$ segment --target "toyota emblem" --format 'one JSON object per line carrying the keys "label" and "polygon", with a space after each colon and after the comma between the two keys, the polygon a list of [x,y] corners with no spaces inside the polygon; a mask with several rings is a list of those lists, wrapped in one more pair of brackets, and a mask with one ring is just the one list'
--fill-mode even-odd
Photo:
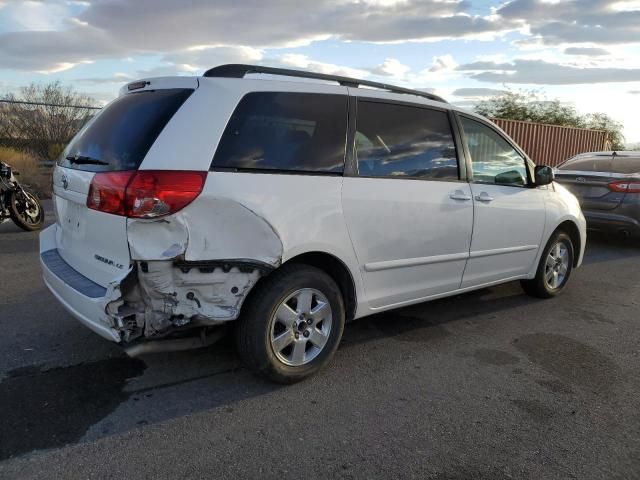
{"label": "toyota emblem", "polygon": [[576,182],[584,183],[586,181],[584,177],[578,177],[574,180],[576,180]]}

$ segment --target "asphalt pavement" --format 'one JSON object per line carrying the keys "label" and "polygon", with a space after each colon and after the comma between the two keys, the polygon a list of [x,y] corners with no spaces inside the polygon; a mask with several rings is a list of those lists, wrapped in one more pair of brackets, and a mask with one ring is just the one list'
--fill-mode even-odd
{"label": "asphalt pavement", "polygon": [[256,378],[240,365],[229,338],[207,349],[129,359],[118,348],[81,326],[59,306],[40,278],[36,233],[22,232],[10,223],[0,225],[0,475],[1,479],[277,478],[554,479],[627,479],[640,477],[640,243],[593,235],[588,244],[584,267],[576,271],[562,296],[546,301],[529,298],[513,283],[361,319],[348,325],[339,351],[329,367],[312,379],[286,388]]}

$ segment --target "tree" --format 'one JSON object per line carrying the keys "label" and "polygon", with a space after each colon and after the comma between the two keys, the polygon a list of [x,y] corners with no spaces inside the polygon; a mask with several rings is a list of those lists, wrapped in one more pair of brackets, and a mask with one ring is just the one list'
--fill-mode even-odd
{"label": "tree", "polygon": [[64,86],[60,81],[47,84],[39,84],[33,83],[26,87],[22,87],[17,95],[12,93],[4,95],[3,99],[12,102],[25,102],[23,103],[0,103],[0,143],[5,146],[30,153],[41,159],[53,160],[58,156],[64,147],[94,113],[97,106],[96,101],[90,97],[79,93],[69,86]]}
{"label": "tree", "polygon": [[502,94],[480,102],[474,108],[476,112],[484,116],[503,119],[524,121],[572,127],[596,129],[606,131],[613,150],[621,150],[625,148],[625,140],[622,133],[623,125],[604,113],[581,114],[571,105],[564,104],[557,99],[547,100],[541,97],[538,91],[507,91]]}
{"label": "tree", "polygon": [[623,150],[626,148],[625,143],[625,138],[622,133],[623,127],[622,123],[615,120],[603,113],[593,113],[585,116],[585,123],[587,128],[600,130],[604,130],[607,132],[609,141],[610,141],[612,150]]}

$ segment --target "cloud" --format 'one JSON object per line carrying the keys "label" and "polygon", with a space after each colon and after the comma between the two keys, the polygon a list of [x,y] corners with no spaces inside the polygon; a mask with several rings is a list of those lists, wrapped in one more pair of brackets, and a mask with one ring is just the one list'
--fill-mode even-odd
{"label": "cloud", "polygon": [[175,65],[179,65],[181,70],[192,71],[207,69],[216,65],[228,63],[258,63],[262,60],[264,56],[261,50],[249,47],[238,46],[234,47],[208,47],[204,46],[184,50],[168,54],[163,57],[163,61]]}
{"label": "cloud", "polygon": [[635,95],[640,95],[640,90],[632,90],[627,93]]}
{"label": "cloud", "polygon": [[505,90],[494,89],[488,88],[461,88],[456,90],[452,94],[453,96],[471,98],[477,98],[497,96],[507,92]]}
{"label": "cloud", "polygon": [[45,2],[33,0],[27,0],[25,1],[18,1],[6,2],[0,1],[0,7],[3,11],[3,15],[6,19],[7,23],[13,31],[27,31],[31,30],[40,31],[44,31],[55,30],[63,26],[67,13],[67,6],[56,1]]}
{"label": "cloud", "polygon": [[433,73],[437,72],[448,71],[454,70],[457,66],[457,64],[451,55],[447,54],[442,56],[434,57],[432,65],[428,71]]}
{"label": "cloud", "polygon": [[91,27],[74,27],[64,31],[29,31],[11,32],[0,35],[0,68],[9,68],[21,70],[40,71],[56,71],[62,65],[72,66],[81,63],[91,62],[97,59],[117,55],[122,53],[103,32]]}
{"label": "cloud", "polygon": [[557,45],[583,43],[608,45],[609,44],[640,43],[640,9],[637,2],[628,0],[616,2],[604,0],[563,0],[551,2],[547,0],[513,0],[496,9],[496,15],[508,21],[521,21],[526,22],[532,35],[547,45]]}
{"label": "cloud", "polygon": [[452,104],[456,106],[465,109],[470,110],[479,102],[476,100],[463,100],[461,101],[455,101],[451,102]]}
{"label": "cloud", "polygon": [[261,51],[245,47],[200,47],[189,50],[166,55],[162,59],[160,65],[147,69],[137,70],[134,74],[118,73],[104,77],[87,77],[74,79],[74,81],[91,84],[120,84],[143,78],[183,75],[192,75],[196,72],[201,73],[216,65],[227,63],[241,63],[264,64],[278,67],[304,69],[322,73],[363,78],[370,75],[370,71],[340,65],[316,61],[305,55],[297,54],[285,54],[265,59]]}
{"label": "cloud", "polygon": [[[121,2],[106,0],[92,5],[83,12],[82,19],[97,27],[110,31],[118,38],[148,48],[172,49],[177,39],[187,45],[210,44],[280,46],[308,42],[318,38],[336,37],[346,40],[379,41],[400,41],[412,39],[449,38],[491,32],[501,32],[510,27],[493,18],[467,15],[463,14],[469,5],[461,0],[446,1],[432,0],[408,0],[401,2],[339,2],[332,0],[299,1],[295,2],[280,0],[265,2],[257,0],[211,2],[207,0],[191,0],[187,9],[183,3],[170,0],[139,0],[135,2]],[[180,32],[172,37],[165,32]]]}
{"label": "cloud", "polygon": [[361,78],[369,76],[369,72],[365,70],[316,61],[309,58],[308,56],[300,54],[285,54],[269,63],[277,66],[292,67],[300,69],[310,70],[319,73]]}
{"label": "cloud", "polygon": [[623,82],[631,82],[640,81],[640,68],[583,68],[552,63],[541,60],[532,60],[516,59],[511,62],[501,63],[481,61],[459,66],[457,71],[470,72],[469,77],[475,80],[487,82],[502,83],[560,85]]}
{"label": "cloud", "polygon": [[78,78],[73,81],[84,83],[95,84],[117,84],[131,81],[137,79],[125,73],[115,73],[111,76],[107,77],[94,77]]}
{"label": "cloud", "polygon": [[398,78],[402,78],[412,69],[406,65],[402,64],[398,59],[390,58],[386,58],[383,63],[375,67],[371,71],[374,75],[394,77]]}
{"label": "cloud", "polygon": [[144,78],[162,77],[169,76],[176,76],[188,74],[192,74],[191,70],[186,70],[180,65],[169,64],[165,63],[152,68],[137,70],[134,74],[129,74],[120,72],[106,77],[86,77],[73,79],[74,81],[88,84],[99,85],[106,84],[119,85]]}
{"label": "cloud", "polygon": [[[332,0],[297,1],[277,0],[265,3],[261,0],[233,1],[190,0],[187,4],[170,0],[139,0],[128,2],[117,0],[104,0],[97,2],[83,3],[73,20],[67,19],[62,27],[48,32],[33,30],[0,34],[0,67],[26,70],[54,68],[62,62],[74,64],[78,61],[150,53],[180,54],[195,46],[221,47],[242,45],[256,49],[304,45],[317,40],[333,38],[345,41],[382,42],[427,41],[457,38],[494,38],[519,27],[522,22],[502,19],[494,15],[482,16],[467,14],[470,4],[465,0],[427,0],[381,1],[363,0],[347,2]],[[52,5],[67,4],[53,0]]]}
{"label": "cloud", "polygon": [[610,52],[605,49],[601,48],[591,47],[572,47],[564,49],[564,54],[568,55],[585,56],[601,56],[610,55]]}

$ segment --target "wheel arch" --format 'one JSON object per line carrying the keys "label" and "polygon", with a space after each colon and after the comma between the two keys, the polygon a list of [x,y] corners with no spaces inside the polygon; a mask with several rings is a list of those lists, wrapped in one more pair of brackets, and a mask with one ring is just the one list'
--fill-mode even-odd
{"label": "wheel arch", "polygon": [[581,239],[580,232],[579,228],[576,223],[571,220],[565,220],[556,227],[553,232],[562,231],[566,233],[571,239],[574,248],[574,252],[573,267],[577,267],[581,253]]}
{"label": "wheel arch", "polygon": [[287,260],[283,265],[291,264],[293,263],[310,265],[323,271],[329,275],[338,285],[340,289],[345,303],[346,317],[347,322],[355,318],[357,306],[357,300],[356,285],[352,273],[344,262],[336,256],[326,252],[318,251],[310,251],[295,256]]}

